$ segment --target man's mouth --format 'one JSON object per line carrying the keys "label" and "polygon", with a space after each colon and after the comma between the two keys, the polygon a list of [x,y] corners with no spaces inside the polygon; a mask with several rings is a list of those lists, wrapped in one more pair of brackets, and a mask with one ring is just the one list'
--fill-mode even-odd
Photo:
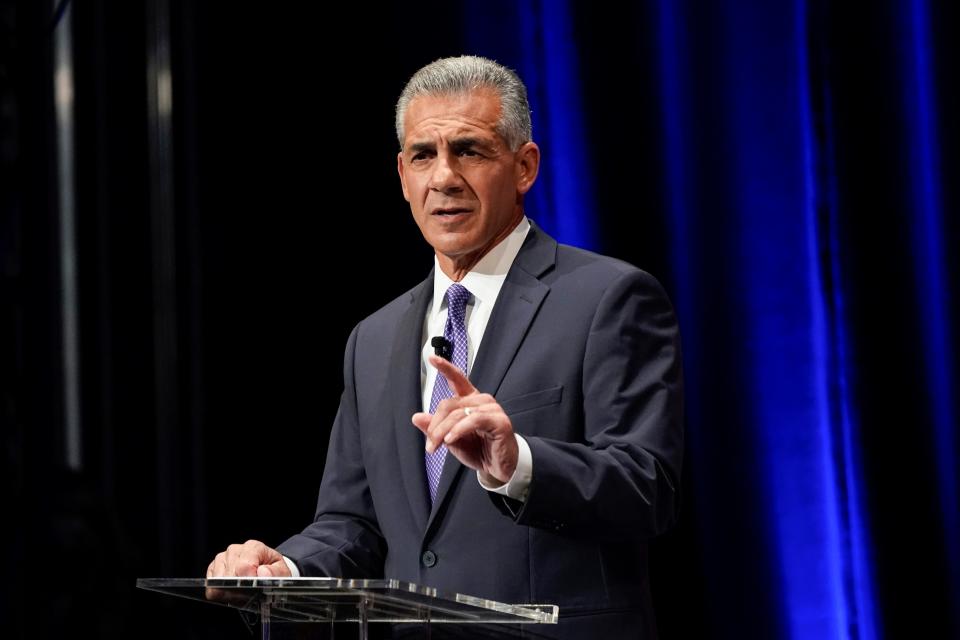
{"label": "man's mouth", "polygon": [[430,213],[433,215],[451,218],[464,214],[470,213],[471,210],[467,208],[437,208]]}

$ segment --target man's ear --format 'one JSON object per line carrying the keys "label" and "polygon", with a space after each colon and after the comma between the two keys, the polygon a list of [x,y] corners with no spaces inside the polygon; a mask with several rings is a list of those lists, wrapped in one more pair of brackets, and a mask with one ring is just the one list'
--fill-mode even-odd
{"label": "man's ear", "polygon": [[517,191],[521,194],[528,192],[534,183],[538,174],[540,161],[540,152],[539,147],[533,141],[524,143],[516,153],[517,185]]}
{"label": "man's ear", "polygon": [[397,166],[398,172],[400,179],[402,192],[405,200],[409,202],[410,198],[405,179],[403,157],[403,153],[402,151],[397,154]]}

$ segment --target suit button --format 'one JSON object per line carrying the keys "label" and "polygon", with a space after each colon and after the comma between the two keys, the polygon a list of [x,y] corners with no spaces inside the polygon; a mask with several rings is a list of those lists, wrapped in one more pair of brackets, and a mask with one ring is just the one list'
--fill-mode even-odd
{"label": "suit button", "polygon": [[429,550],[423,552],[421,559],[422,563],[425,567],[430,568],[434,566],[437,561],[437,557],[435,553]]}

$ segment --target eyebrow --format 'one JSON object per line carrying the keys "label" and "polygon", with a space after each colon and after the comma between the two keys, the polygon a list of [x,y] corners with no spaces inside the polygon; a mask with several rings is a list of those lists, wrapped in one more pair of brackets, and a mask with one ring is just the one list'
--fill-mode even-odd
{"label": "eyebrow", "polygon": [[[458,151],[472,147],[489,149],[490,145],[480,138],[467,136],[451,139],[448,144],[454,151]],[[419,142],[410,144],[407,149],[411,153],[415,154],[426,151],[435,151],[436,147],[435,143],[431,141]]]}
{"label": "eyebrow", "polygon": [[486,148],[490,145],[485,144],[483,140],[475,137],[462,137],[452,139],[449,143],[450,147],[456,151],[458,151],[473,147]]}
{"label": "eyebrow", "polygon": [[435,144],[432,142],[418,142],[410,144],[407,148],[408,151],[415,154],[425,151],[433,151],[435,148]]}

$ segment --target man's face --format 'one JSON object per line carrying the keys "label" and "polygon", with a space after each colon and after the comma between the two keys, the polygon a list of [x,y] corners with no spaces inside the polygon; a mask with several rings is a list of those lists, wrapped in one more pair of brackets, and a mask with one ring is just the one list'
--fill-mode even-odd
{"label": "man's face", "polygon": [[424,237],[440,256],[445,256],[455,263],[474,262],[505,237],[522,217],[522,197],[534,183],[539,161],[539,150],[531,141],[513,153],[495,129],[501,110],[499,97],[492,90],[477,90],[463,95],[419,96],[410,102],[404,120],[405,139],[402,152],[398,156],[398,167],[404,196]]}

